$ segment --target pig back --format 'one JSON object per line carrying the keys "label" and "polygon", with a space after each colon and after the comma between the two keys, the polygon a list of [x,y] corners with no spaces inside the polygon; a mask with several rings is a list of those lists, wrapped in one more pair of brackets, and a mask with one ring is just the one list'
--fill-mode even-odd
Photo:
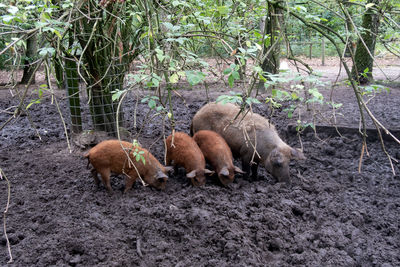
{"label": "pig back", "polygon": [[188,171],[199,169],[204,169],[205,165],[205,160],[202,152],[195,141],[191,137],[185,133],[181,132],[175,132],[174,137],[171,135],[166,139],[167,153],[168,158],[174,161],[174,163],[183,167]]}
{"label": "pig back", "polygon": [[193,118],[192,123],[192,130],[194,134],[200,130],[210,130],[219,133],[225,140],[231,149],[233,154],[237,157],[237,153],[241,150],[239,144],[243,143],[244,139],[242,135],[238,135],[240,129],[238,122],[232,122],[239,110],[237,107],[231,104],[225,104],[225,105],[213,103],[209,103],[204,106],[197,112]]}
{"label": "pig back", "polygon": [[[101,168],[105,167],[109,168],[112,172],[117,173],[121,173],[125,170],[133,169],[128,159],[128,153],[130,158],[141,175],[144,175],[152,169],[162,168],[162,165],[154,157],[150,152],[143,148],[138,146],[133,146],[133,144],[128,142],[116,140],[108,140],[102,142],[96,146],[91,149],[89,153],[89,157],[92,164],[95,168]],[[144,165],[141,159],[138,162],[133,154],[136,149],[138,154],[140,152],[145,161]]]}

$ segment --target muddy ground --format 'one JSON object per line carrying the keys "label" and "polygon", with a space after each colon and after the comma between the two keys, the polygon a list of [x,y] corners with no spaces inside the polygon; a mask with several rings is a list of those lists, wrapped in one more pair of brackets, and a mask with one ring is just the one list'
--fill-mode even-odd
{"label": "muddy ground", "polygon": [[[378,141],[368,141],[368,155],[364,155],[362,173],[357,173],[361,149],[361,139],[357,134],[344,132],[342,137],[320,132],[317,139],[312,133],[302,134],[301,140],[307,160],[291,163],[292,185],[278,183],[261,167],[258,181],[249,181],[238,175],[230,188],[224,188],[213,178],[209,178],[206,185],[200,188],[189,186],[183,170],[171,175],[165,191],[156,191],[137,183],[131,191],[123,195],[124,180],[122,176],[112,177],[113,194],[109,195],[103,187],[96,187],[82,156],[85,150],[74,147],[72,154],[68,150],[63,128],[55,105],[47,97],[43,102],[30,108],[30,117],[41,137],[40,141],[26,114],[20,117],[0,131],[0,166],[11,182],[11,201],[7,217],[7,229],[15,266],[292,266],[400,266],[400,164],[393,161],[396,176],[392,175],[389,162]],[[163,163],[164,149],[162,141],[163,127],[159,117],[150,122],[144,119],[149,107],[138,102],[137,126],[145,125],[137,139]],[[177,130],[188,132],[191,118],[200,107],[206,103],[204,91],[179,91],[186,101],[174,95],[174,106]],[[390,93],[381,94],[374,101],[374,111],[377,117],[390,122],[389,127],[396,127],[400,113],[400,88],[393,86]],[[288,117],[280,108],[271,118],[284,140],[294,147],[301,147],[299,137],[287,131]],[[342,112],[347,125],[358,126],[357,108],[352,100],[339,91],[338,95],[344,105]],[[4,122],[10,115],[4,109],[18,104],[17,97],[11,97],[8,90],[0,90],[0,122]],[[133,127],[133,109],[136,99],[128,98],[125,107],[126,128],[135,135],[137,131]],[[0,265],[6,265],[8,258],[5,236],[2,228],[0,247]],[[400,160],[399,144],[385,142],[386,149],[394,159]],[[4,208],[7,200],[6,181],[0,181],[0,208]],[[255,111],[267,117],[271,112],[265,105],[256,105]],[[222,93],[221,85],[213,84],[211,88],[213,98]],[[59,98],[61,108],[68,122],[67,102]],[[170,134],[170,127],[166,126],[164,134]],[[342,92],[349,92],[349,88],[341,87]],[[57,92],[61,97],[65,92]]]}

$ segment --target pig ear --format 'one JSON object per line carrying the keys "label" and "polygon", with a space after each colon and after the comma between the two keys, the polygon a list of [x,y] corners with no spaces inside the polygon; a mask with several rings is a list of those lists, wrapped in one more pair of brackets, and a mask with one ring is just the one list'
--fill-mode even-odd
{"label": "pig ear", "polygon": [[305,160],[306,158],[301,150],[296,148],[291,148],[291,158],[297,160]]}
{"label": "pig ear", "polygon": [[211,175],[210,176],[214,174],[216,172],[206,169],[204,169],[204,173],[207,174]]}
{"label": "pig ear", "polygon": [[191,179],[195,177],[196,173],[196,170],[194,170],[186,174],[187,179],[188,178],[192,178]]}
{"label": "pig ear", "polygon": [[227,167],[225,167],[227,166],[223,167],[219,173],[219,175],[228,176],[229,176],[229,171]]}
{"label": "pig ear", "polygon": [[246,173],[239,168],[240,167],[235,166],[234,167],[234,171],[235,173],[239,173],[243,174]]}
{"label": "pig ear", "polygon": [[164,168],[166,172],[169,172],[173,170],[175,168],[172,166],[165,166]]}
{"label": "pig ear", "polygon": [[157,177],[155,178],[159,179],[168,178],[168,177],[165,173],[160,170],[157,172]]}

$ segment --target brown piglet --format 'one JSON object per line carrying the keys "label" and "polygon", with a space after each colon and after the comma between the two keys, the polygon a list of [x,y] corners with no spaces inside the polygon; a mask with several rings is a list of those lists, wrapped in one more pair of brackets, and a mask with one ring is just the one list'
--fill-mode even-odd
{"label": "brown piglet", "polygon": [[107,140],[98,144],[89,151],[85,156],[93,166],[92,173],[96,184],[99,185],[99,179],[97,174],[100,173],[103,182],[110,193],[111,191],[110,178],[111,172],[117,174],[126,174],[126,181],[124,193],[131,189],[136,180],[140,176],[144,181],[146,183],[155,188],[160,190],[164,189],[168,178],[167,173],[171,168],[169,167],[165,167],[148,151],[137,144],[116,140]]}
{"label": "brown piglet", "polygon": [[207,130],[200,130],[194,134],[193,138],[200,148],[207,162],[209,162],[216,172],[221,183],[225,186],[233,182],[235,173],[244,173],[241,169],[233,165],[233,158],[231,150],[226,142],[221,135],[213,131]]}
{"label": "brown piglet", "polygon": [[206,181],[205,174],[213,174],[214,172],[209,170],[205,168],[205,159],[203,154],[198,146],[194,140],[190,136],[185,133],[181,132],[177,132],[172,135],[168,136],[166,140],[166,146],[167,150],[166,157],[166,161],[167,165],[171,165],[172,161],[175,167],[181,166],[185,168],[186,172],[186,177],[191,180],[192,185],[197,186],[204,185]]}

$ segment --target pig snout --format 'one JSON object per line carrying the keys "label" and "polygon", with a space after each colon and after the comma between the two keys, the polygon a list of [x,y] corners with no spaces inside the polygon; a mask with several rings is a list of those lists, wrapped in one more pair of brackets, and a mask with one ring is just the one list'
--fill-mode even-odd
{"label": "pig snout", "polygon": [[233,182],[234,178],[234,175],[232,171],[231,175],[227,167],[223,167],[219,173],[218,172],[218,177],[221,183],[225,186]]}
{"label": "pig snout", "polygon": [[152,184],[152,188],[153,187],[156,189],[162,191],[160,190],[165,190],[167,179],[168,178],[158,178],[155,183]]}
{"label": "pig snout", "polygon": [[195,176],[197,177],[190,178],[191,182],[193,186],[201,186],[205,184],[206,183],[206,179],[205,176]]}
{"label": "pig snout", "polygon": [[233,182],[233,178],[223,176],[219,176],[219,179],[222,184],[222,185],[226,186]]}
{"label": "pig snout", "polygon": [[156,175],[156,176],[153,181],[153,182],[149,184],[154,188],[158,190],[163,190],[165,189],[168,178],[168,177],[165,173],[160,170],[159,170]]}
{"label": "pig snout", "polygon": [[286,157],[282,152],[277,149],[273,149],[275,150],[272,150],[265,163],[266,168],[270,174],[274,176],[279,182],[284,182],[289,183],[290,181],[290,177],[289,164],[290,158]]}
{"label": "pig snout", "polygon": [[214,171],[211,171],[207,169],[202,169],[204,170],[194,170],[186,174],[186,176],[191,182],[193,186],[201,186],[205,184],[206,183],[206,179],[205,174],[210,175],[210,176],[214,174]]}

